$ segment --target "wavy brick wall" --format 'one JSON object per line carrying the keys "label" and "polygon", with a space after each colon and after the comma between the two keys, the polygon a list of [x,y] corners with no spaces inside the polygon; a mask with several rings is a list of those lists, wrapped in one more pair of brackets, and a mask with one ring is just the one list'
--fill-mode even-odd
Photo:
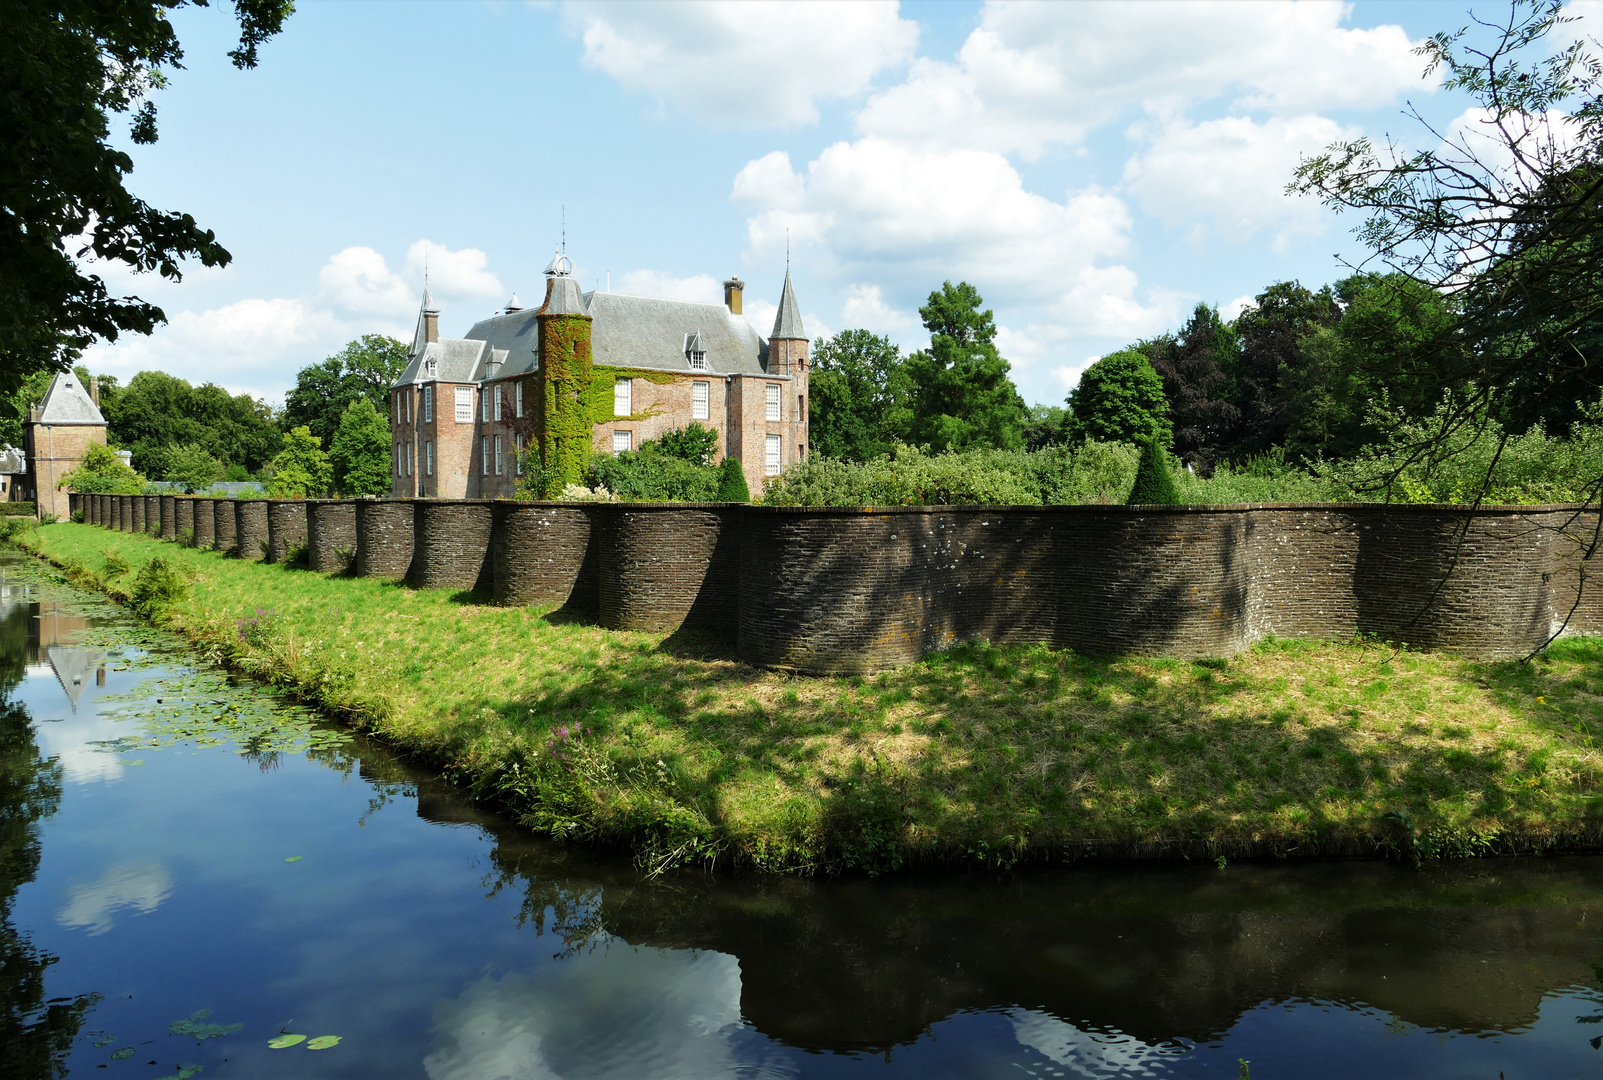
{"label": "wavy brick wall", "polygon": [[357,542],[356,575],[404,578],[408,576],[412,562],[414,542],[414,502],[410,500],[382,500],[363,499],[355,501]]}
{"label": "wavy brick wall", "polygon": [[158,496],[159,516],[159,537],[164,540],[172,540],[176,538],[176,507],[177,497],[170,495]]}
{"label": "wavy brick wall", "polygon": [[213,543],[215,550],[227,554],[235,553],[237,541],[237,516],[234,499],[229,498],[213,499]]}
{"label": "wavy brick wall", "polygon": [[267,505],[265,501],[254,499],[235,499],[236,551],[240,558],[249,561],[262,561],[265,557],[270,538]]}
{"label": "wavy brick wall", "polygon": [[506,606],[555,605],[584,618],[599,619],[598,553],[592,525],[598,506],[593,503],[558,504],[499,501],[494,504],[491,545],[493,564],[493,589],[495,602]]}
{"label": "wavy brick wall", "polygon": [[152,535],[159,535],[161,518],[161,497],[157,495],[144,496],[145,510],[145,532]]}
{"label": "wavy brick wall", "polygon": [[306,502],[306,530],[308,550],[308,569],[321,573],[344,573],[352,568],[357,549],[356,504],[350,501],[332,500],[311,500]]}
{"label": "wavy brick wall", "polygon": [[216,500],[207,498],[198,498],[193,500],[192,517],[195,545],[199,548],[210,549],[215,547],[215,511],[214,504]]}
{"label": "wavy brick wall", "polygon": [[128,508],[125,514],[125,530],[135,533],[144,533],[146,528],[146,499],[142,496],[128,496]]}
{"label": "wavy brick wall", "polygon": [[737,628],[740,593],[741,508],[726,504],[601,504],[596,521],[599,543],[599,609],[601,625],[610,629],[671,630],[684,626],[733,632]]}
{"label": "wavy brick wall", "polygon": [[195,518],[195,499],[188,497],[180,496],[175,498],[174,512],[175,532],[180,535],[187,531],[193,534]]}
{"label": "wavy brick wall", "polygon": [[409,581],[418,588],[490,589],[493,575],[490,545],[492,530],[492,503],[487,500],[420,499],[416,501],[414,543]]}
{"label": "wavy brick wall", "polygon": [[268,512],[269,545],[266,560],[271,563],[283,563],[288,557],[289,552],[294,546],[307,544],[307,519],[306,502],[297,500],[273,500],[267,502]]}

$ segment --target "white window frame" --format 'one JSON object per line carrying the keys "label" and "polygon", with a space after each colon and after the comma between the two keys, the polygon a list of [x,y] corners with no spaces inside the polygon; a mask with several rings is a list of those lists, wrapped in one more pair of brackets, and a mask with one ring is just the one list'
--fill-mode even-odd
{"label": "white window frame", "polygon": [[489,422],[491,419],[490,411],[491,401],[490,389],[487,387],[481,387],[479,392],[480,404],[480,414],[482,422]]}
{"label": "white window frame", "polygon": [[494,389],[494,404],[493,413],[491,419],[497,421],[501,419],[503,412],[503,385],[497,384]]}
{"label": "white window frame", "polygon": [[455,390],[455,422],[460,423],[473,423],[473,388],[465,386],[457,386]]}
{"label": "white window frame", "polygon": [[434,418],[433,408],[434,400],[434,387],[431,383],[423,388],[424,413],[424,422],[432,422]]}
{"label": "white window frame", "polygon": [[710,382],[697,380],[692,382],[692,420],[707,420],[710,416]]}
{"label": "white window frame", "polygon": [[619,453],[632,450],[632,431],[624,430],[613,430],[613,453]]}
{"label": "white window frame", "polygon": [[502,442],[502,436],[496,433],[493,437],[494,469],[494,474],[498,476],[503,475]]}
{"label": "white window frame", "polygon": [[765,453],[765,475],[776,476],[780,474],[782,466],[782,440],[779,434],[768,434],[766,438]]}
{"label": "white window frame", "polygon": [[434,474],[434,443],[432,439],[425,443],[425,475],[432,477]]}
{"label": "white window frame", "polygon": [[515,385],[514,397],[515,399],[515,417],[522,418],[524,414],[524,383],[520,379]]}
{"label": "white window frame", "polygon": [[766,399],[765,420],[770,421],[782,421],[782,389],[779,383],[766,384],[765,395]]}
{"label": "white window frame", "polygon": [[697,351],[689,354],[689,365],[691,370],[701,372],[707,370],[706,358],[704,352]]}
{"label": "white window frame", "polygon": [[490,461],[489,457],[490,449],[490,439],[487,435],[481,438],[481,476],[487,476],[490,472]]}
{"label": "white window frame", "polygon": [[629,377],[615,379],[614,394],[614,416],[632,416],[634,412],[633,408],[632,393],[634,379]]}
{"label": "white window frame", "polygon": [[405,391],[399,390],[394,393],[392,400],[392,423],[398,426],[400,422],[401,396]]}
{"label": "white window frame", "polygon": [[513,439],[513,455],[515,475],[521,476],[524,472],[523,451],[524,453],[524,441],[523,436],[514,434]]}
{"label": "white window frame", "polygon": [[403,475],[408,477],[412,475],[411,460],[411,453],[412,447],[410,441],[403,444],[402,454],[403,468]]}
{"label": "white window frame", "polygon": [[403,475],[402,470],[401,448],[402,444],[397,440],[394,445],[393,458],[394,473],[397,477]]}

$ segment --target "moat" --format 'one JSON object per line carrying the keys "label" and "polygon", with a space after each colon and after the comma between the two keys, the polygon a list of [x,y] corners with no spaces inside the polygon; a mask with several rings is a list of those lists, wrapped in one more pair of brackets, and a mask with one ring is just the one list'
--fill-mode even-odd
{"label": "moat", "polygon": [[99,599],[58,585],[31,559],[0,553],[0,1055],[7,1076],[532,1078],[769,1076],[1082,1077],[1583,1077],[1603,1069],[1603,858],[1491,860],[1410,867],[1384,863],[1087,866],[816,881],[686,872],[645,881],[628,860],[544,842],[385,750],[225,677]]}

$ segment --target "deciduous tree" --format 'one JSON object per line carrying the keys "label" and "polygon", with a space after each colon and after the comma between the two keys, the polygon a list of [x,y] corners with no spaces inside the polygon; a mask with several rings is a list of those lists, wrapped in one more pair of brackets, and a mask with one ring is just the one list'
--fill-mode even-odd
{"label": "deciduous tree", "polygon": [[1163,381],[1146,357],[1135,350],[1125,350],[1102,357],[1083,373],[1077,386],[1068,396],[1069,416],[1066,422],[1066,434],[1069,441],[1076,444],[1087,439],[1128,443],[1138,446],[1155,441],[1165,448],[1172,444],[1173,435]]}
{"label": "deciduous tree", "polygon": [[284,427],[306,426],[330,448],[350,403],[360,398],[369,401],[382,416],[388,413],[388,391],[408,361],[408,346],[386,335],[368,334],[348,344],[338,353],[318,363],[301,369],[294,388],[287,393],[283,422]]}
{"label": "deciduous tree", "polygon": [[347,405],[333,439],[328,456],[333,469],[333,483],[343,496],[386,495],[390,490],[391,443],[389,425],[366,397],[359,397]]}

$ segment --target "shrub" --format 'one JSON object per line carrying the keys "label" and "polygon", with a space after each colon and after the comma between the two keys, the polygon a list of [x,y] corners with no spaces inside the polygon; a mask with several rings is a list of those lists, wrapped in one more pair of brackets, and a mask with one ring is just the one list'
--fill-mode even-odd
{"label": "shrub", "polygon": [[0,517],[0,540],[9,542],[17,540],[25,533],[34,527],[34,521],[30,518],[14,516]]}
{"label": "shrub", "polygon": [[75,510],[70,515],[70,520],[75,523],[83,523],[85,519],[85,515],[83,510]]}
{"label": "shrub", "polygon": [[671,430],[643,444],[640,450],[655,446],[659,452],[688,462],[693,465],[702,466],[709,465],[716,450],[718,439],[717,432],[694,421],[684,428]]}
{"label": "shrub", "polygon": [[135,576],[129,596],[129,603],[133,610],[147,619],[157,620],[166,610],[188,598],[190,581],[182,569],[169,563],[163,556],[156,556],[144,565]]}
{"label": "shrub", "polygon": [[1167,453],[1154,441],[1147,444],[1143,449],[1130,495],[1127,501],[1129,505],[1175,505],[1181,502],[1179,491],[1170,467]]}
{"label": "shrub", "polygon": [[112,581],[127,574],[131,570],[131,566],[121,554],[114,549],[106,549],[102,553],[105,563],[105,567],[101,578],[106,581]]}
{"label": "shrub", "polygon": [[33,517],[36,512],[36,504],[32,501],[15,501],[11,502],[0,502],[0,516],[20,516]]}
{"label": "shrub", "polygon": [[752,500],[741,463],[737,458],[726,457],[720,468],[719,486],[715,501],[748,503]]}
{"label": "shrub", "polygon": [[597,453],[592,456],[584,471],[584,483],[591,488],[604,488],[621,499],[629,501],[679,501],[702,502],[713,501],[717,493],[720,475],[717,469],[696,464],[664,452],[654,443],[646,443],[639,451],[624,451],[617,454]]}
{"label": "shrub", "polygon": [[1042,503],[1038,485],[1021,471],[1028,459],[1022,452],[973,451],[930,455],[915,447],[897,445],[889,455],[856,465],[821,456],[808,457],[768,483],[761,502],[770,505],[862,506],[877,505],[1038,504]]}
{"label": "shrub", "polygon": [[273,475],[269,483],[270,496],[277,498],[304,498],[322,496],[332,484],[333,470],[328,457],[320,447],[320,440],[304,425],[293,429],[284,436],[284,448],[272,462]]}
{"label": "shrub", "polygon": [[77,468],[63,477],[59,485],[77,493],[114,494],[138,494],[144,491],[144,479],[131,468],[108,445],[97,443],[91,445]]}

